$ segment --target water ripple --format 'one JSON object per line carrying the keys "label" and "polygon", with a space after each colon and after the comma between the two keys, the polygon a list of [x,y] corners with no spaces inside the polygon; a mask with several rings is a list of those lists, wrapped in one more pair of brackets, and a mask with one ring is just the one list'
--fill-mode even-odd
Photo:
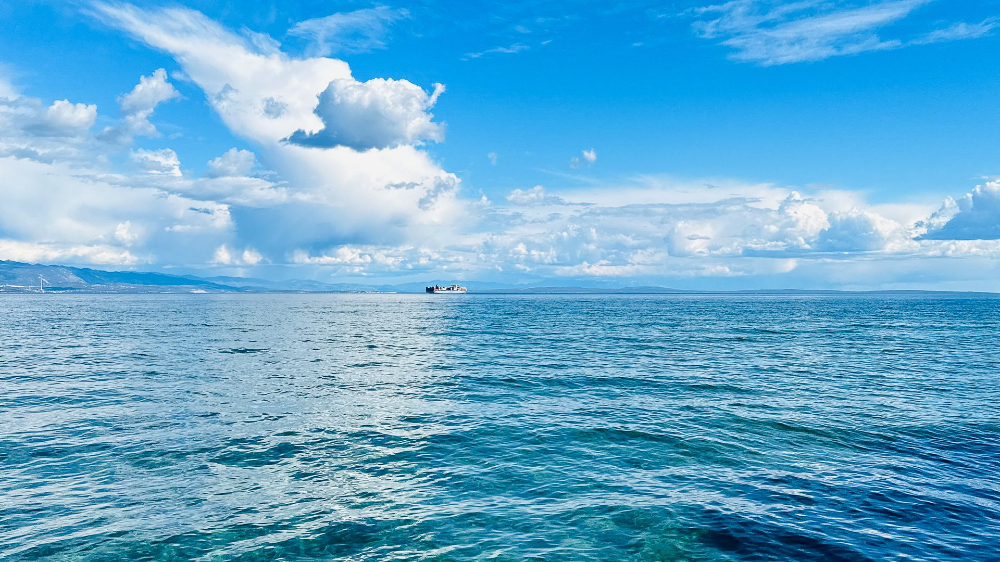
{"label": "water ripple", "polygon": [[1000,543],[1000,418],[994,407],[1000,397],[1000,301],[986,298],[883,297],[489,296],[443,299],[420,295],[5,295],[0,356],[0,559],[119,560],[523,560],[992,560]]}

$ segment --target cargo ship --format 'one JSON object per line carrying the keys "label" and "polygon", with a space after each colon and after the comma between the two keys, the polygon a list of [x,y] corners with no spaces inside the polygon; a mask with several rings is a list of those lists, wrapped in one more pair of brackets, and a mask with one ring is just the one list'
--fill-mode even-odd
{"label": "cargo ship", "polygon": [[455,284],[446,287],[437,285],[426,287],[426,292],[433,294],[463,294],[467,292],[467,288]]}

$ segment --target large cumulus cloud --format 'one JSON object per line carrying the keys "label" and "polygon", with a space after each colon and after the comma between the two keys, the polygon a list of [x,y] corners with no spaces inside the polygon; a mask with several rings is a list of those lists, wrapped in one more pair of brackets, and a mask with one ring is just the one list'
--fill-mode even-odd
{"label": "large cumulus cloud", "polygon": [[991,181],[974,189],[969,193],[956,200],[949,197],[938,211],[922,224],[927,229],[922,238],[928,240],[991,240],[1000,239],[1000,181]]}
{"label": "large cumulus cloud", "polygon": [[[262,40],[261,35],[235,33],[194,10],[175,8],[145,10],[131,5],[99,3],[93,8],[101,20],[174,57],[188,77],[205,92],[207,100],[233,132],[254,144],[262,164],[275,171],[286,184],[290,201],[308,203],[295,222],[298,231],[311,231],[314,237],[352,239],[358,230],[379,230],[383,239],[400,241],[434,238],[460,221],[464,209],[456,197],[460,184],[457,177],[444,170],[417,146],[424,141],[443,141],[443,125],[433,122],[429,111],[444,88],[437,84],[430,93],[403,79],[377,79],[357,82],[345,61],[322,57],[294,58],[280,51],[274,41]],[[289,216],[289,209],[274,208],[275,217]]]}
{"label": "large cumulus cloud", "polygon": [[[212,248],[236,235],[230,205],[214,196],[226,194],[217,184],[245,181],[269,182],[255,178],[188,178],[182,173],[178,156],[171,148],[130,148],[133,134],[156,132],[150,119],[157,104],[177,96],[162,69],[140,78],[139,84],[118,99],[122,110],[115,124],[98,133],[93,129],[98,115],[96,105],[60,99],[47,103],[10,89],[0,101],[0,259],[130,266],[202,264],[209,260]],[[109,138],[109,128],[123,133]]]}
{"label": "large cumulus cloud", "polygon": [[444,127],[432,121],[432,116],[429,112],[444,89],[443,85],[435,83],[433,93],[428,94],[422,89],[408,81],[376,78],[365,82],[343,79],[333,80],[320,97],[316,112],[324,122],[324,128],[314,133],[298,130],[289,137],[289,142],[305,146],[322,147],[344,146],[359,150],[419,144],[426,140],[441,142],[444,137]]}
{"label": "large cumulus cloud", "polygon": [[41,162],[8,156],[0,159],[3,203],[0,207],[0,258],[22,261],[42,261],[127,264],[154,263],[165,258],[181,263],[205,261],[210,254],[207,248],[231,237],[233,226],[228,206],[214,201],[194,199],[153,187],[144,187],[124,177],[102,179],[100,174],[70,164]]}

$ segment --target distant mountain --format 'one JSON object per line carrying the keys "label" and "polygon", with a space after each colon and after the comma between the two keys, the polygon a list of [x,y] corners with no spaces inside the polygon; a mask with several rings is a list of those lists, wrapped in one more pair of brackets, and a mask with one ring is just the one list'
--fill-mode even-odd
{"label": "distant mountain", "polygon": [[[328,283],[311,280],[284,280],[276,281],[257,278],[225,277],[215,277],[205,278],[188,275],[183,276],[148,272],[108,271],[57,265],[44,265],[0,260],[0,292],[41,292],[130,293],[199,292],[423,292],[426,284],[412,283],[395,286],[391,285],[370,285],[354,283]],[[483,284],[491,286],[501,286],[496,284]]]}
{"label": "distant mountain", "polygon": [[[328,293],[375,292],[422,293],[427,285],[450,285],[454,280],[429,280],[423,284],[414,282],[395,285],[369,285],[353,283],[328,283],[311,280],[285,280],[275,281],[257,278],[183,276],[149,272],[109,271],[54,265],[42,265],[0,260],[0,293],[74,292],[83,293],[179,293],[202,292],[218,293],[233,292],[247,293],[260,292],[324,292]],[[598,285],[585,287],[564,285],[566,280],[538,280],[532,285],[513,285],[491,282],[468,283],[471,292],[482,294],[682,294],[695,295],[846,295],[872,294],[887,295],[924,295],[959,296],[972,294],[1000,298],[1000,294],[929,291],[872,291],[858,292],[829,290],[757,289],[733,291],[684,290],[654,286],[629,285],[626,281],[617,286],[606,280]]]}
{"label": "distant mountain", "polygon": [[[44,265],[0,260],[0,292],[42,292],[121,293],[251,292],[424,292],[425,284],[413,283],[398,285],[370,285],[354,283],[328,283],[311,280],[285,280],[275,281],[257,278],[184,276],[150,272],[108,271],[57,265]],[[496,284],[483,284],[491,286],[501,286]]]}
{"label": "distant mountain", "polygon": [[148,272],[108,271],[53,265],[42,265],[0,260],[0,292],[35,292],[46,291],[107,293],[138,292],[182,292],[201,291],[214,292],[237,291],[241,288],[221,284],[202,279]]}
{"label": "distant mountain", "polygon": [[204,278],[187,275],[187,279],[207,281],[252,292],[353,292],[379,290],[370,285],[341,283],[328,283],[311,280],[301,280],[297,279],[276,281],[257,278],[248,278],[221,276]]}

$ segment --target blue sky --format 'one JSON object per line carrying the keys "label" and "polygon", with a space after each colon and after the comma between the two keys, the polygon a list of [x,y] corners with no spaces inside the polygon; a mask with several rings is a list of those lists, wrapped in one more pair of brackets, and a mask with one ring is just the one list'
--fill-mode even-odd
{"label": "blue sky", "polygon": [[696,2],[373,3],[25,2],[0,7],[0,191],[0,259],[215,274],[386,282],[426,279],[566,284],[658,284],[684,287],[921,288],[997,290],[1000,223],[998,68],[1000,1],[891,0],[848,2],[737,0],[725,3]]}

